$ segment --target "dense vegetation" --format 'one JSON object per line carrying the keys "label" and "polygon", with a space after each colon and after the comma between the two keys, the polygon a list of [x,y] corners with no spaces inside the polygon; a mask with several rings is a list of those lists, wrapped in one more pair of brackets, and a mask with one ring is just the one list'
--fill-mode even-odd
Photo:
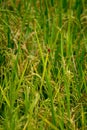
{"label": "dense vegetation", "polygon": [[87,0],[0,0],[0,130],[87,130]]}

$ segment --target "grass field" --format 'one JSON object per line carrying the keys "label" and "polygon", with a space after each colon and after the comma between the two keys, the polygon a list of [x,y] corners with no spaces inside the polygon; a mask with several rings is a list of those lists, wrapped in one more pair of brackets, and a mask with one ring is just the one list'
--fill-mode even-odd
{"label": "grass field", "polygon": [[0,130],[87,130],[87,1],[85,0],[0,0]]}

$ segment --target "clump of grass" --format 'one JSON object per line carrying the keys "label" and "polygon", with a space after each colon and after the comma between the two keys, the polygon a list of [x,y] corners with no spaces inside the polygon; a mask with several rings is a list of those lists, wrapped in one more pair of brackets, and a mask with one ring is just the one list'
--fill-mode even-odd
{"label": "clump of grass", "polygon": [[83,130],[87,128],[87,99],[87,44],[87,38],[86,23],[87,25],[86,12],[87,4],[86,0],[77,1],[75,0],[70,1],[66,0],[59,1],[49,0],[51,1],[43,0],[34,0],[30,1],[18,0],[11,0],[3,1],[1,0],[0,3],[0,126],[1,130],[22,130],[43,130],[48,129],[59,130],[72,130],[79,129]]}

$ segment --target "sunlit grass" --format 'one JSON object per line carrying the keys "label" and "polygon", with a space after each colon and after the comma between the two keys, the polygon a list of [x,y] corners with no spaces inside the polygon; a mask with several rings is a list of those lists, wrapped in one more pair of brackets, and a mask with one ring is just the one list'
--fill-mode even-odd
{"label": "sunlit grass", "polygon": [[49,0],[25,0],[1,0],[0,3],[0,130],[46,130],[83,130],[87,130],[87,66],[87,9],[87,4],[86,0],[82,0],[78,1],[74,0],[70,1],[66,0],[59,1]]}

